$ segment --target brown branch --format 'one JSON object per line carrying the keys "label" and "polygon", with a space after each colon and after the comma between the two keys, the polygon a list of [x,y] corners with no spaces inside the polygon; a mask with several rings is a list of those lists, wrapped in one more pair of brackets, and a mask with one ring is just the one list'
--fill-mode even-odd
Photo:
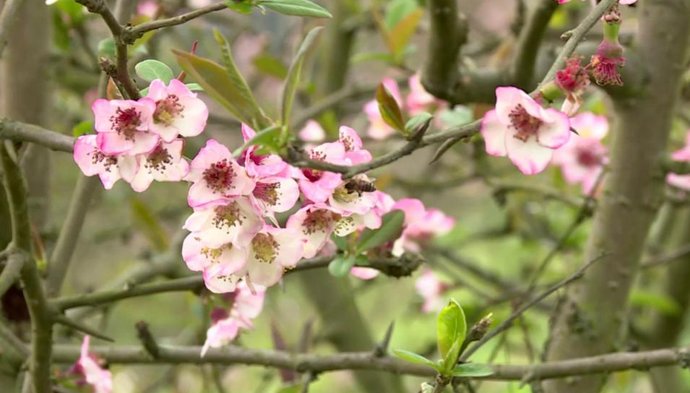
{"label": "brown branch", "polygon": [[36,125],[5,119],[0,119],[0,139],[5,139],[17,142],[29,142],[41,145],[53,150],[67,152],[71,153],[73,150],[74,138],[41,127]]}
{"label": "brown branch", "polygon": [[[195,346],[184,347],[165,345],[159,345],[159,357],[155,360],[139,346],[92,347],[91,351],[111,364],[216,364],[231,365],[236,364],[260,366],[306,372],[322,373],[343,370],[373,370],[401,374],[429,377],[436,375],[435,370],[421,365],[416,365],[388,357],[377,357],[371,352],[353,352],[330,355],[297,354],[281,351],[249,349],[233,346],[217,349],[210,349],[204,357],[200,357],[201,347]],[[492,365],[493,374],[482,379],[504,381],[532,381],[629,370],[647,370],[654,367],[679,366],[685,367],[690,359],[690,347],[681,347],[641,352],[624,352],[532,365]],[[54,350],[56,363],[72,364],[79,355],[79,348],[75,346],[57,345]]]}
{"label": "brown branch", "polygon": [[178,25],[209,13],[222,10],[227,9],[227,5],[223,2],[213,4],[179,15],[165,19],[161,19],[148,22],[133,26],[126,26],[122,34],[122,40],[127,44],[132,44],[137,39],[141,37],[147,32],[167,27]]}

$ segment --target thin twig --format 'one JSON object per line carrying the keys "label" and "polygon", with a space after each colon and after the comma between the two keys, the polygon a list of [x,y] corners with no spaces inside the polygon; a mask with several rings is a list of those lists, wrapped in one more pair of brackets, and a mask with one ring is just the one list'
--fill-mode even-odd
{"label": "thin twig", "polygon": [[464,352],[460,360],[465,361],[487,342],[510,327],[514,321],[522,315],[526,311],[547,297],[561,288],[566,286],[582,277],[587,269],[595,263],[603,258],[605,254],[593,259],[579,269],[574,273],[565,279],[555,284],[540,294],[536,296],[531,300],[523,304],[506,319],[500,323],[497,327],[488,332],[484,337],[471,347]]}
{"label": "thin twig", "polygon": [[178,25],[209,13],[226,9],[228,8],[225,2],[219,2],[183,14],[165,19],[161,19],[148,22],[133,26],[129,26],[125,27],[122,36],[123,42],[130,44],[134,43],[135,40],[143,36],[144,33],[158,29]]}
{"label": "thin twig", "polygon": [[11,286],[18,280],[21,275],[21,271],[27,257],[26,255],[20,252],[15,252],[9,255],[7,263],[4,268],[0,273],[0,298],[4,295]]}
{"label": "thin twig", "polygon": [[53,317],[55,323],[58,323],[73,329],[80,332],[90,335],[105,341],[114,342],[112,338],[103,334],[97,330],[60,314],[58,314]]}

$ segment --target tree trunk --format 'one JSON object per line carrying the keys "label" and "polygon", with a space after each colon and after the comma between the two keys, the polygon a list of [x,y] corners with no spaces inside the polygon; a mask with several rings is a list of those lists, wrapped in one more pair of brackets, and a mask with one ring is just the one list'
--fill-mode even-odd
{"label": "tree trunk", "polygon": [[[649,72],[650,82],[644,96],[628,101],[615,101],[616,120],[611,155],[610,171],[594,217],[593,228],[586,250],[586,262],[603,254],[606,256],[587,272],[585,279],[572,287],[564,304],[555,318],[547,351],[547,360],[559,360],[593,355],[620,350],[620,345],[626,323],[628,295],[635,277],[647,232],[663,198],[664,177],[659,164],[664,153],[679,91],[690,31],[690,0],[658,0],[641,2],[639,9],[638,51]],[[600,391],[605,381],[604,375],[551,381],[544,384],[546,393],[587,393]]]}

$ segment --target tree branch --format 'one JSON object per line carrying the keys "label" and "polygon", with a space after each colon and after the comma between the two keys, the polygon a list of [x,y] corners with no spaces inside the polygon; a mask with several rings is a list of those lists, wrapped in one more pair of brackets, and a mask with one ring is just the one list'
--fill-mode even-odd
{"label": "tree branch", "polygon": [[5,139],[17,142],[29,142],[38,144],[49,148],[53,150],[71,153],[73,150],[74,138],[44,128],[36,125],[24,123],[7,119],[0,119],[0,139]]}
{"label": "tree branch", "polygon": [[167,27],[178,25],[212,12],[227,9],[227,5],[223,2],[219,2],[186,13],[165,19],[161,19],[143,23],[135,26],[125,26],[121,35],[123,42],[127,44],[133,44],[135,40],[141,37],[147,32]]}
{"label": "tree branch", "polygon": [[529,17],[527,24],[523,28],[520,34],[517,45],[516,52],[511,69],[511,77],[515,85],[524,89],[531,88],[530,84],[534,77],[534,72],[538,54],[542,39],[553,14],[558,7],[558,3],[553,0],[541,0]]}
{"label": "tree branch", "polygon": [[[184,347],[165,345],[158,345],[159,357],[155,360],[140,346],[92,347],[91,351],[111,364],[219,364],[228,365],[237,364],[270,367],[305,372],[322,373],[343,370],[372,370],[426,377],[430,377],[436,374],[435,370],[425,366],[412,364],[389,357],[377,357],[371,352],[353,352],[328,355],[297,354],[281,351],[249,349],[233,346],[217,349],[210,349],[204,357],[200,357],[201,347],[195,346]],[[525,382],[591,374],[608,373],[633,369],[644,370],[655,367],[670,366],[686,366],[690,357],[690,347],[682,347],[640,352],[624,352],[532,365],[492,365],[493,374],[480,379],[503,381],[521,381]],[[79,356],[79,346],[56,345],[54,353],[55,362],[70,364]]]}
{"label": "tree branch", "polygon": [[24,0],[7,0],[3,6],[0,15],[0,58],[2,58],[2,55],[9,39],[8,35],[11,28],[12,23],[15,23],[16,17],[15,17],[21,5]]}

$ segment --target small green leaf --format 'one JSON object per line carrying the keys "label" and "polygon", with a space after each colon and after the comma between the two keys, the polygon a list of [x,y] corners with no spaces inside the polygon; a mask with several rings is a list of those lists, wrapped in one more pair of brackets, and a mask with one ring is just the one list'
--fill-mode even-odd
{"label": "small green leaf", "polygon": [[399,349],[393,349],[392,351],[395,356],[410,363],[417,364],[425,365],[430,367],[434,369],[438,368],[437,364],[431,360],[413,352]]}
{"label": "small green leaf", "polygon": [[456,366],[453,370],[452,375],[456,377],[483,377],[491,375],[495,372],[492,369],[489,365],[473,363],[464,363]]}
{"label": "small green leaf", "polygon": [[668,296],[644,290],[636,290],[631,293],[629,301],[631,305],[640,307],[647,307],[655,310],[662,314],[669,316],[676,316],[681,315],[682,309],[678,302]]}
{"label": "small green leaf", "polygon": [[463,309],[457,301],[451,299],[448,304],[440,312],[437,319],[437,341],[439,352],[443,358],[446,358],[451,348],[458,342],[460,346],[465,339],[467,327],[466,320]]}
{"label": "small green leaf", "polygon": [[413,134],[417,129],[419,127],[423,125],[433,118],[433,115],[427,112],[422,112],[409,119],[405,125],[405,131],[406,135]]}
{"label": "small green leaf", "polygon": [[93,121],[87,120],[88,121],[83,121],[74,126],[72,130],[73,137],[77,137],[91,133],[93,129],[94,125]]}
{"label": "small green leaf", "polygon": [[252,1],[242,0],[226,0],[225,3],[227,7],[231,10],[241,14],[251,14],[254,5]]}
{"label": "small green leaf", "polygon": [[355,262],[355,258],[352,256],[345,257],[340,255],[337,256],[329,263],[328,268],[330,274],[336,277],[342,277],[348,274]]}
{"label": "small green leaf", "polygon": [[147,59],[136,64],[135,71],[138,76],[144,80],[149,82],[158,79],[167,84],[175,77],[172,69],[164,63],[153,59]]}
{"label": "small green leaf", "polygon": [[458,360],[462,344],[463,343],[455,341],[451,347],[445,355],[441,362],[441,368],[439,371],[445,376],[450,376]]}
{"label": "small green leaf", "polygon": [[386,5],[384,21],[385,23],[385,27],[389,30],[393,29],[403,18],[412,12],[416,10],[419,6],[415,0],[390,0]]}
{"label": "small green leaf", "polygon": [[384,85],[382,82],[378,87],[376,93],[376,98],[381,116],[385,123],[397,130],[404,133],[405,129],[405,122],[404,122],[401,110],[396,100]]}
{"label": "small green leaf", "polygon": [[333,18],[329,11],[314,2],[307,0],[258,0],[256,5],[265,7],[272,10],[285,15],[302,16],[322,18]]}
{"label": "small green leaf", "polygon": [[301,74],[301,70],[307,53],[313,44],[322,27],[316,27],[307,34],[301,44],[293,60],[286,77],[285,85],[283,89],[281,108],[281,124],[288,126],[289,124],[289,116],[292,110],[292,106],[297,89]]}
{"label": "small green leaf", "polygon": [[360,236],[356,248],[357,254],[382,245],[389,241],[397,239],[400,235],[402,231],[405,218],[405,213],[401,210],[393,210],[390,212],[385,214],[382,218],[382,223],[380,227],[376,229],[365,229]]}
{"label": "small green leaf", "polygon": [[389,47],[396,59],[401,59],[405,49],[410,41],[410,40],[415,32],[423,14],[423,9],[416,9],[401,20],[390,30],[386,34]]}
{"label": "small green leaf", "polygon": [[331,239],[335,244],[338,250],[344,251],[348,251],[349,249],[348,237],[341,237],[334,234],[331,237]]}
{"label": "small green leaf", "polygon": [[271,126],[256,133],[256,135],[234,151],[233,156],[237,157],[246,149],[251,146],[256,145],[267,150],[274,153],[280,151],[280,140],[281,126]]}

